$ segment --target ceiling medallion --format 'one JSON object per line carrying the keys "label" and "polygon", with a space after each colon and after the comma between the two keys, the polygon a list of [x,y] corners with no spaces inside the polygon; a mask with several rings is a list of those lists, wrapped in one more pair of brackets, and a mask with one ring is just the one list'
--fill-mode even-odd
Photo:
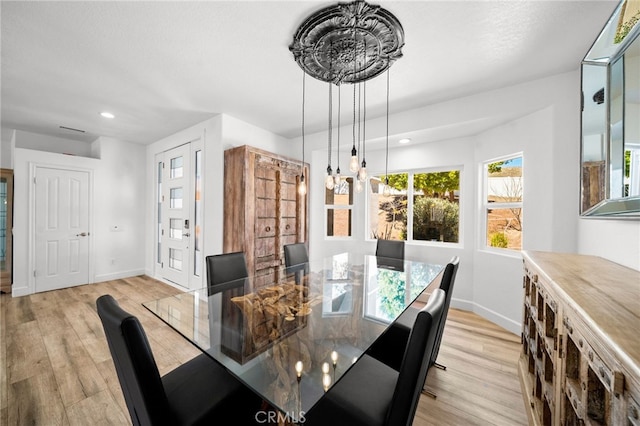
{"label": "ceiling medallion", "polygon": [[309,75],[319,80],[336,84],[361,82],[377,76],[387,70],[402,54],[401,49],[404,44],[404,31],[398,19],[384,8],[358,0],[350,3],[340,3],[317,11],[307,18],[298,29],[289,48],[300,67]]}

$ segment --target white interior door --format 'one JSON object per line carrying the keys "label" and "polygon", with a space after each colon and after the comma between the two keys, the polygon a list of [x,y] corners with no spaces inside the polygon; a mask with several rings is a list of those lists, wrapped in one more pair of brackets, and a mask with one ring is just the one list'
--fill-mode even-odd
{"label": "white interior door", "polygon": [[162,228],[161,245],[162,269],[162,277],[186,288],[189,287],[189,275],[191,264],[190,247],[192,223],[190,221],[190,209],[192,202],[190,177],[191,177],[190,145],[187,144],[165,152],[162,182],[161,224]]}
{"label": "white interior door", "polygon": [[89,172],[42,167],[36,167],[35,175],[35,293],[89,283]]}

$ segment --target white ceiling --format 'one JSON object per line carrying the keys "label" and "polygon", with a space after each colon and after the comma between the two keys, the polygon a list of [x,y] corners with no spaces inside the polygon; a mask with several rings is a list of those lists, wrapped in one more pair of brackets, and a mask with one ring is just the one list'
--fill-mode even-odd
{"label": "white ceiling", "polygon": [[[300,135],[302,73],[288,49],[297,26],[312,12],[333,2],[307,1],[101,2],[87,1],[51,2],[4,1],[0,2],[1,23],[1,127],[87,141],[106,136],[142,144],[150,143],[223,112],[290,139]],[[576,69],[615,7],[618,1],[375,1],[398,17],[405,30],[404,56],[391,67],[391,108],[393,113]],[[327,84],[307,78],[306,130],[309,134],[327,128]],[[383,116],[385,110],[384,77],[367,83],[367,117]],[[117,115],[112,121],[102,118],[98,113],[107,110]],[[59,129],[59,125],[84,130],[85,134]]]}

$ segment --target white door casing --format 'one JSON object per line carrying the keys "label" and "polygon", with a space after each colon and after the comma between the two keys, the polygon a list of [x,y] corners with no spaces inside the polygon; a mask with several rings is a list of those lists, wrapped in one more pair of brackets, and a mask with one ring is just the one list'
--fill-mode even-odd
{"label": "white door casing", "polygon": [[41,292],[90,283],[89,261],[90,239],[89,219],[90,215],[90,172],[84,171],[36,166],[34,176],[35,197],[34,204],[35,239],[34,292]]}

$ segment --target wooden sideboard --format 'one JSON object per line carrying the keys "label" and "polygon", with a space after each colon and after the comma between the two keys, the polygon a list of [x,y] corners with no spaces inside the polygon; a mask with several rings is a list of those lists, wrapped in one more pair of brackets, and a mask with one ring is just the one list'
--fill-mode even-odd
{"label": "wooden sideboard", "polygon": [[532,425],[640,425],[640,272],[594,256],[546,252],[524,251],[524,301],[521,355],[518,368],[525,404]]}
{"label": "wooden sideboard", "polygon": [[[277,282],[284,265],[283,245],[308,241],[307,205],[307,196],[299,194],[297,189],[302,168],[302,162],[245,145],[225,150],[224,156],[225,165],[224,176],[225,183],[223,249],[225,253],[241,251],[245,253],[249,275],[258,277],[253,281],[256,287]],[[309,179],[309,168],[305,162],[305,175],[308,185]]]}

